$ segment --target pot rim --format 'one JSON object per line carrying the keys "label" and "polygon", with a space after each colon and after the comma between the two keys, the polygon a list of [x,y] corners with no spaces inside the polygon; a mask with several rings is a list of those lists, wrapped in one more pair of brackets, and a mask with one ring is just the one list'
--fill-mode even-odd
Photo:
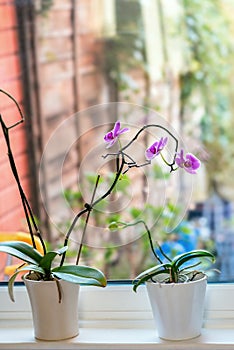
{"label": "pot rim", "polygon": [[186,286],[198,283],[205,281],[207,281],[208,278],[206,274],[202,272],[201,273],[202,277],[196,280],[190,281],[186,281],[182,283],[169,283],[159,282],[145,281],[146,284],[150,285],[154,285],[166,288],[170,287],[183,288],[181,287]]}
{"label": "pot rim", "polygon": [[22,276],[22,280],[30,283],[44,283],[48,284],[57,283],[55,282],[64,283],[73,284],[80,285],[77,283],[70,282],[62,279],[55,280],[57,279],[51,280],[37,280],[29,279],[26,277],[30,274],[28,273],[26,273],[26,274]]}
{"label": "pot rim", "polygon": [[55,280],[46,281],[42,279],[41,280],[37,280],[29,279],[26,277],[30,274],[28,273],[27,273],[22,276],[22,280],[25,281],[38,283],[42,282],[41,283],[43,282],[44,283],[48,282],[46,283],[50,282],[49,283],[51,282],[55,282]]}

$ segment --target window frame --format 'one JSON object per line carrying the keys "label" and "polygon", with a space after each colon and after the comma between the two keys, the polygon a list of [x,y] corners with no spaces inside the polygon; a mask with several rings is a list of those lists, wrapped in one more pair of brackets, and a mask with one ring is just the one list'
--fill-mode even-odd
{"label": "window frame", "polygon": [[204,317],[204,322],[201,336],[197,338],[180,342],[165,341],[157,337],[157,331],[155,327],[149,302],[144,285],[139,287],[137,293],[132,292],[132,285],[128,282],[108,282],[107,287],[103,289],[91,286],[81,286],[79,302],[79,319],[80,335],[76,338],[67,341],[57,342],[39,342],[33,338],[32,319],[29,301],[25,287],[22,282],[15,289],[15,303],[10,302],[6,283],[0,284],[0,349],[73,349],[77,348],[89,350],[98,349],[140,349],[166,349],[195,350],[211,348],[218,350],[233,349],[234,345],[234,300],[233,296],[234,284],[230,283],[209,283],[207,288]]}
{"label": "window frame", "polygon": [[[82,328],[88,324],[97,326],[99,322],[104,323],[111,319],[113,326],[120,322],[127,325],[135,328],[136,320],[138,324],[153,325],[153,319],[149,302],[145,286],[143,285],[139,287],[137,293],[132,292],[132,286],[130,281],[118,281],[114,282],[110,281],[106,288],[99,288],[91,286],[81,286],[79,300],[80,323]],[[234,290],[234,283],[208,283],[205,302],[204,323],[205,328],[222,325],[222,327],[233,327],[234,311],[234,300],[233,296]],[[0,322],[7,319],[22,320],[31,320],[31,311],[26,289],[23,283],[19,283],[14,287],[15,300],[15,304],[9,299],[7,283],[2,282],[0,285]]]}

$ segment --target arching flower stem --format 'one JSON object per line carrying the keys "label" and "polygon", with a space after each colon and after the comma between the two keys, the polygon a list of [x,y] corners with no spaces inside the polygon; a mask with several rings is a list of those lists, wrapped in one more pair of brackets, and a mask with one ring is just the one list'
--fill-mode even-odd
{"label": "arching flower stem", "polygon": [[119,149],[119,151],[115,153],[109,153],[103,156],[104,159],[108,156],[117,156],[121,154],[130,159],[131,161],[130,163],[126,162],[124,163],[128,166],[128,170],[127,168],[124,173],[126,173],[129,169],[130,168],[137,167],[137,168],[145,166],[151,163],[151,162],[152,161],[148,160],[144,163],[139,165],[134,161],[132,157],[131,157],[124,151],[131,146],[133,142],[137,140],[141,133],[147,129],[152,128],[158,128],[165,131],[168,135],[172,137],[172,138],[175,142],[175,147],[174,156],[172,160],[172,162],[168,162],[162,155],[160,151],[160,153],[164,162],[170,167],[170,172],[177,170],[177,167],[175,170],[174,166],[176,163],[176,157],[178,150],[178,139],[165,127],[161,125],[157,124],[150,124],[143,126],[135,135],[126,145]]}
{"label": "arching flower stem", "polygon": [[146,223],[143,219],[141,219],[131,223],[128,223],[120,221],[116,221],[112,222],[109,226],[109,229],[113,231],[113,227],[114,229],[115,230],[120,229],[124,229],[128,227],[134,226],[139,224],[143,224],[145,228],[148,238],[150,245],[151,250],[153,254],[159,263],[162,263],[162,261],[155,251],[154,247],[150,230]]}

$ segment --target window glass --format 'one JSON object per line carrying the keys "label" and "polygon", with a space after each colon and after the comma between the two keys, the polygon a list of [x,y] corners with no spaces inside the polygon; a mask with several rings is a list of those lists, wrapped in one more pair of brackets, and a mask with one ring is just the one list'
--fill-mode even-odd
{"label": "window glass", "polygon": [[[155,250],[158,241],[169,256],[198,248],[208,249],[216,255],[215,271],[210,271],[211,281],[232,281],[234,260],[233,181],[234,118],[233,113],[233,50],[234,38],[233,1],[227,0],[169,0],[19,0],[15,1],[1,0],[0,7],[0,88],[13,95],[20,105],[25,116],[25,123],[11,131],[12,147],[21,182],[48,246],[55,247],[62,244],[76,213],[90,202],[98,173],[102,176],[96,194],[97,198],[108,190],[115,176],[115,164],[112,157],[102,158],[109,150],[105,149],[104,135],[112,129],[116,120],[121,120],[121,127],[130,127],[130,132],[121,136],[125,145],[142,125],[156,123],[168,127],[186,150],[196,155],[203,162],[197,176],[178,171],[170,174],[170,169],[159,159],[146,166],[131,169],[118,181],[117,190],[100,203],[92,211],[82,250],[81,263],[95,265],[104,271],[109,279],[130,279],[154,263],[144,226],[141,224],[112,232],[108,227],[112,221],[130,222],[145,220],[151,229]],[[0,240],[23,239],[19,231],[27,232],[27,227],[18,191],[9,167],[3,136],[0,131],[0,170],[2,174],[0,184]],[[86,219],[81,218],[74,227],[69,245],[68,261],[75,261]],[[0,93],[0,112],[7,124],[17,122],[19,115],[17,109],[6,95]],[[142,164],[145,150],[149,146],[154,133],[145,132],[128,152]],[[16,261],[1,253],[0,280],[8,278]],[[167,153],[169,157],[174,144],[170,144]],[[163,131],[157,137],[166,136]]]}

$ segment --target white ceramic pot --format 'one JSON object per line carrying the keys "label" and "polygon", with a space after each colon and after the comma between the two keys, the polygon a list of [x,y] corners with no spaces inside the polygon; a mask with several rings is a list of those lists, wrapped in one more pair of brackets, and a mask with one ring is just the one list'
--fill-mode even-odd
{"label": "white ceramic pot", "polygon": [[180,340],[193,338],[199,336],[201,332],[203,318],[204,302],[207,282],[207,278],[204,274],[202,278],[191,282],[174,284],[170,284],[147,282],[146,283],[147,290],[155,322],[159,337],[168,340]]}
{"label": "white ceramic pot", "polygon": [[57,285],[55,281],[35,281],[24,278],[24,282],[26,286],[29,295],[32,311],[35,338],[43,340],[61,340],[71,338],[77,336],[79,333],[78,318],[78,304],[79,290],[80,286],[76,284],[64,281],[59,281],[61,293],[61,301],[59,304],[59,297]]}

